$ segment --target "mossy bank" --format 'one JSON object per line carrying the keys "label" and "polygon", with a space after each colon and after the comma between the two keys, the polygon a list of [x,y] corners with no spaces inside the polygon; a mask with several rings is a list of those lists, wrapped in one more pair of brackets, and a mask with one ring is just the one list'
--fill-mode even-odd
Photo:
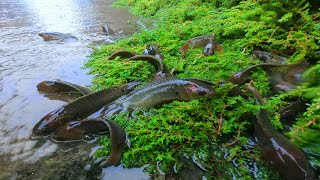
{"label": "mossy bank", "polygon": [[[275,170],[265,164],[261,158],[258,146],[254,145],[253,120],[259,108],[248,91],[247,98],[239,96],[233,97],[228,96],[228,92],[234,85],[228,83],[222,87],[218,87],[219,82],[226,81],[231,74],[251,65],[260,63],[252,55],[252,50],[262,50],[271,52],[288,58],[288,63],[293,63],[307,58],[312,64],[312,68],[304,74],[306,81],[296,89],[271,96],[270,84],[266,73],[262,70],[258,70],[251,76],[255,86],[265,98],[266,103],[264,107],[270,112],[275,127],[306,152],[314,169],[319,172],[320,164],[320,63],[320,21],[319,4],[315,1],[290,1],[254,0],[242,1],[238,0],[228,1],[216,0],[212,1],[190,0],[119,0],[114,4],[121,6],[129,5],[133,13],[150,19],[154,28],[150,29],[142,28],[140,32],[128,38],[120,40],[114,45],[108,45],[94,51],[85,66],[92,68],[90,73],[94,74],[94,88],[99,89],[107,87],[116,86],[139,79],[145,82],[152,80],[155,70],[152,66],[145,62],[125,62],[117,57],[114,61],[106,60],[108,56],[118,50],[128,50],[141,54],[147,43],[158,43],[166,65],[173,69],[175,76],[182,78],[194,77],[208,80],[216,84],[216,97],[211,99],[204,99],[185,102],[174,102],[150,109],[143,109],[136,111],[133,117],[129,114],[122,114],[111,117],[125,129],[130,138],[131,147],[124,150],[122,161],[127,167],[142,166],[149,163],[149,172],[156,171],[157,163],[162,172],[179,171],[184,168],[184,162],[187,157],[201,164],[205,170],[208,178],[222,177],[224,179],[236,178],[247,179],[279,179]],[[224,53],[216,53],[211,56],[204,56],[201,49],[191,49],[185,54],[179,53],[179,48],[190,38],[214,32],[216,40],[220,42],[224,49]],[[280,121],[279,110],[287,105],[289,101],[298,97],[303,97],[309,101],[306,112],[300,114],[291,120],[293,124],[291,132],[284,132],[283,127]],[[101,138],[101,143],[107,147],[98,152],[96,156],[104,156],[108,154],[109,138]],[[247,84],[243,84],[241,88],[246,89]]]}

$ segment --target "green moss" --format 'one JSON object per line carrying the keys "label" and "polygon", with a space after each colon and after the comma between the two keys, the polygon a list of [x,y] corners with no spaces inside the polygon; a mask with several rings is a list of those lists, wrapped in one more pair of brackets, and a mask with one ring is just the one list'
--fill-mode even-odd
{"label": "green moss", "polygon": [[[107,60],[107,56],[116,51],[122,49],[128,50],[138,53],[142,52],[147,43],[159,42],[161,53],[165,56],[164,63],[174,70],[176,76],[181,78],[192,77],[206,79],[216,84],[229,78],[231,74],[260,61],[252,59],[252,49],[262,49],[266,51],[271,51],[289,58],[288,62],[295,62],[307,58],[318,63],[320,46],[319,14],[310,14],[307,1],[261,1],[241,1],[237,0],[229,1],[177,0],[173,1],[163,0],[119,0],[116,5],[129,5],[135,14],[148,16],[155,21],[155,29],[145,29],[129,38],[123,39],[114,45],[109,45],[93,52],[91,59],[86,65],[95,76],[93,83],[96,89],[118,85],[139,79],[145,82],[152,80],[155,71],[153,67],[144,62],[124,62],[123,59]],[[225,180],[234,177],[244,179],[253,179],[253,174],[247,167],[250,163],[255,162],[259,170],[255,176],[259,179],[278,179],[277,174],[260,159],[260,152],[258,148],[244,149],[252,131],[252,121],[255,113],[259,110],[252,98],[236,97],[230,97],[226,94],[232,87],[232,83],[228,83],[224,86],[216,89],[216,98],[196,100],[188,102],[174,102],[146,110],[136,111],[134,118],[125,113],[111,117],[123,126],[130,137],[132,146],[124,151],[122,162],[129,167],[151,164],[148,171],[155,171],[156,162],[161,161],[161,171],[170,172],[175,164],[183,166],[180,160],[182,156],[196,157],[208,171],[209,176],[221,175]],[[278,130],[282,128],[278,111],[288,103],[288,99],[296,97],[304,97],[311,101],[306,112],[298,116],[292,132],[287,134],[294,142],[308,152],[313,166],[319,170],[319,121],[320,97],[319,76],[320,68],[319,64],[306,72],[304,76],[307,80],[303,85],[295,90],[280,94],[269,98],[265,106],[273,117],[272,121]],[[189,38],[213,32],[224,48],[225,53],[216,53],[212,56],[206,57],[202,54],[202,49],[191,49],[184,55],[180,54],[179,49]],[[252,76],[256,88],[266,97],[270,93],[270,87],[266,73],[258,69]],[[108,147],[96,153],[100,157],[108,154]],[[109,138],[101,138],[101,143],[109,147]],[[241,88],[246,89],[246,84]],[[308,124],[313,119],[314,123]],[[234,166],[233,161],[238,162]]]}

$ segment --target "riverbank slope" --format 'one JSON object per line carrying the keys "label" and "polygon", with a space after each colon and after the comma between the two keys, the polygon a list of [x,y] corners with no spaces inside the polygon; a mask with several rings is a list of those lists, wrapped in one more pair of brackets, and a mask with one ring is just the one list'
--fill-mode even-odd
{"label": "riverbank slope", "polygon": [[[253,125],[254,116],[259,110],[251,93],[246,92],[249,98],[240,96],[230,97],[227,92],[235,85],[228,83],[218,89],[219,82],[225,81],[234,73],[254,64],[262,63],[251,55],[254,50],[261,50],[271,52],[287,58],[287,63],[292,63],[307,59],[313,66],[303,75],[305,82],[294,90],[271,95],[271,86],[269,82],[267,73],[261,69],[254,72],[251,77],[254,85],[266,99],[265,107],[271,115],[273,124],[280,132],[284,133],[284,126],[280,121],[279,111],[293,100],[302,97],[308,100],[308,105],[306,111],[292,118],[291,131],[285,133],[288,138],[307,153],[313,167],[319,171],[320,133],[320,103],[319,65],[320,51],[320,16],[317,4],[312,1],[292,1],[288,2],[260,1],[212,1],[190,0],[173,1],[163,0],[119,0],[115,5],[130,5],[133,13],[139,15],[150,18],[153,23],[154,29],[145,29],[129,38],[123,39],[114,45],[105,46],[100,49],[95,50],[86,66],[91,68],[91,73],[95,75],[93,82],[96,89],[118,85],[138,79],[145,81],[151,81],[155,71],[152,66],[144,62],[125,62],[121,59],[107,60],[108,56],[118,50],[128,50],[141,54],[147,43],[158,43],[166,65],[173,70],[175,76],[182,78],[191,77],[205,79],[216,84],[217,96],[213,99],[204,99],[187,102],[173,102],[154,109],[137,111],[135,117],[131,117],[127,114],[121,114],[111,118],[123,126],[130,137],[132,146],[124,152],[122,163],[129,167],[151,164],[148,168],[150,172],[159,170],[170,173],[174,169],[179,171],[186,168],[184,163],[186,156],[198,163],[199,167],[206,169],[206,175],[226,178],[265,179],[278,178],[275,170],[267,166],[260,157],[260,149],[254,144]],[[204,56],[201,48],[192,48],[185,54],[179,52],[180,47],[189,39],[198,36],[212,33],[224,49],[224,53],[215,53],[211,56]],[[108,147],[96,154],[102,156],[108,154]],[[109,138],[102,138],[101,143],[109,147]],[[246,91],[247,83],[240,87]]]}

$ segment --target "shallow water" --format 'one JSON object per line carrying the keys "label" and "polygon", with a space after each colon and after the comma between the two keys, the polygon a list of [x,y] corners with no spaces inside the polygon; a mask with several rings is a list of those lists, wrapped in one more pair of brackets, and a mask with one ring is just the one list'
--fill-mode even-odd
{"label": "shallow water", "polygon": [[[47,99],[37,91],[36,86],[40,81],[59,79],[82,85],[90,85],[92,77],[86,74],[88,70],[80,68],[87,59],[92,50],[86,46],[94,41],[106,40],[110,42],[110,38],[102,34],[102,26],[108,24],[114,31],[122,36],[129,35],[134,32],[134,27],[127,22],[136,22],[135,18],[124,9],[110,7],[111,2],[104,0],[74,0],[70,1],[62,0],[0,0],[0,7],[0,165],[0,179],[8,178],[27,179],[41,179],[50,177],[50,172],[44,172],[54,166],[61,166],[56,168],[56,178],[69,178],[68,173],[58,175],[62,168],[72,168],[76,172],[71,173],[73,178],[77,175],[76,167],[85,174],[90,170],[97,178],[102,170],[92,170],[91,166],[82,162],[91,162],[89,156],[90,150],[95,144],[57,145],[46,139],[36,140],[30,140],[31,130],[36,123],[46,114],[64,104],[65,102]],[[53,32],[70,33],[78,38],[78,42],[46,42],[37,34],[41,32]],[[69,159],[77,160],[76,165],[71,163]],[[86,158],[79,159],[80,154]]]}

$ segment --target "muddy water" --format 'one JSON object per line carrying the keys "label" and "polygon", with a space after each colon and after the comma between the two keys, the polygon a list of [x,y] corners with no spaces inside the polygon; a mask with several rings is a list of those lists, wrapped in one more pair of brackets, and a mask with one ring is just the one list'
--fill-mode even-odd
{"label": "muddy water", "polygon": [[[37,83],[46,80],[60,79],[82,85],[87,85],[91,83],[91,76],[87,75],[87,70],[81,68],[91,52],[87,45],[94,41],[110,41],[110,38],[103,35],[101,29],[102,25],[109,24],[114,31],[123,36],[131,34],[135,30],[127,22],[136,22],[135,18],[125,9],[114,8],[110,7],[111,2],[103,0],[0,0],[0,7],[0,179],[44,179],[48,178],[61,179],[80,178],[85,179],[89,177],[95,179],[100,177],[101,169],[95,165],[88,155],[95,144],[71,144],[57,145],[46,139],[36,140],[30,140],[31,130],[36,123],[47,113],[61,106],[64,102],[56,100],[49,100],[39,93],[36,88]],[[42,38],[36,35],[40,32],[55,32],[70,33],[79,38],[79,42],[44,42]]]}

